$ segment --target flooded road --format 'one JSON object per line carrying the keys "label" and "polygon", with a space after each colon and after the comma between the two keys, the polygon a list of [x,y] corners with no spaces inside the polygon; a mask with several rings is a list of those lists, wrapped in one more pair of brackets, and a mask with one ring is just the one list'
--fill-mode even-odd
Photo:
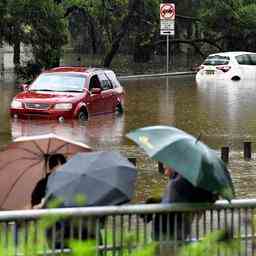
{"label": "flooded road", "polygon": [[157,165],[151,161],[145,161],[145,156],[139,148],[125,138],[125,134],[136,128],[153,125],[173,125],[190,133],[197,137],[201,134],[201,140],[218,151],[222,146],[229,146],[231,151],[231,159],[229,167],[231,169],[238,197],[256,197],[254,186],[256,179],[256,170],[254,160],[246,162],[242,159],[242,150],[244,141],[254,142],[256,137],[256,121],[255,117],[256,101],[256,84],[252,81],[222,81],[218,82],[210,81],[197,85],[193,76],[185,77],[168,77],[122,81],[126,93],[125,112],[121,117],[113,114],[102,116],[93,117],[83,124],[73,121],[67,121],[60,123],[55,121],[35,120],[10,120],[8,110],[11,99],[18,91],[12,83],[0,85],[0,100],[1,104],[0,115],[0,146],[4,146],[13,139],[20,136],[42,134],[52,132],[71,139],[83,142],[96,149],[117,149],[129,156],[136,156],[140,172],[135,201],[142,201],[150,194],[161,193],[162,186],[158,184],[166,182],[157,171],[151,169],[157,169]]}

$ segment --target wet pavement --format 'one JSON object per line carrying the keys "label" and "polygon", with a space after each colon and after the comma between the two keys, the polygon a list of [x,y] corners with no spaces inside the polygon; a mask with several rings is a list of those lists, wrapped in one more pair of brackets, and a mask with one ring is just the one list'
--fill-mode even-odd
{"label": "wet pavement", "polygon": [[125,138],[125,134],[136,128],[153,125],[173,125],[196,136],[201,135],[201,140],[213,148],[219,151],[222,146],[229,146],[231,151],[231,158],[229,166],[233,177],[238,197],[256,197],[256,191],[254,185],[256,179],[255,154],[252,161],[243,161],[243,141],[251,141],[253,148],[256,135],[256,121],[255,117],[256,101],[255,81],[239,81],[235,82],[229,81],[209,81],[196,85],[194,76],[186,76],[182,77],[168,77],[126,80],[122,81],[126,93],[125,112],[121,117],[114,114],[93,117],[83,124],[74,120],[61,123],[56,121],[36,120],[10,120],[8,110],[11,99],[19,91],[13,83],[4,84],[0,82],[0,146],[2,147],[16,137],[27,135],[33,135],[54,132],[71,139],[83,142],[97,149],[116,149],[128,156],[138,156],[137,162],[140,170],[135,201],[143,201],[148,195],[161,193],[162,185],[167,181],[156,171],[157,165],[147,160],[142,151],[135,145]]}

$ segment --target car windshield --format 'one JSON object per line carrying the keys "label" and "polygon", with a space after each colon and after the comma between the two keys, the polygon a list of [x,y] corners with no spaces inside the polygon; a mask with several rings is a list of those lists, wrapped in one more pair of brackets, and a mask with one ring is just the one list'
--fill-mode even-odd
{"label": "car windshield", "polygon": [[210,56],[208,56],[206,60],[203,63],[203,65],[210,65],[214,66],[221,65],[227,65],[229,62],[230,58],[228,56],[212,55]]}
{"label": "car windshield", "polygon": [[81,75],[71,74],[52,74],[48,73],[50,74],[41,74],[32,84],[31,83],[30,90],[35,91],[49,91],[68,92],[82,92],[84,88],[86,77]]}

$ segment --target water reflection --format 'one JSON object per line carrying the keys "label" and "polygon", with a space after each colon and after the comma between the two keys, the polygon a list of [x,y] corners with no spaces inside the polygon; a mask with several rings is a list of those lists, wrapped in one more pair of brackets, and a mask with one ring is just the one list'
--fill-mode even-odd
{"label": "water reflection", "polygon": [[[125,138],[125,134],[136,128],[153,125],[173,125],[195,136],[202,135],[201,139],[211,147],[217,150],[222,146],[230,146],[231,154],[231,160],[229,167],[232,171],[236,189],[239,197],[255,196],[254,184],[256,178],[255,161],[247,162],[243,161],[242,149],[244,140],[254,141],[256,137],[256,121],[255,117],[256,101],[256,93],[254,81],[217,81],[208,81],[204,83],[196,84],[193,76],[165,78],[135,79],[127,81],[121,81],[126,93],[125,102],[125,112],[123,116],[107,115],[90,118],[88,122],[82,124],[74,120],[61,123],[45,120],[10,120],[8,110],[10,102],[17,90],[13,84],[1,84],[0,89],[0,146],[6,144],[14,137],[39,134],[53,132],[65,137],[82,142],[99,149],[117,149],[129,156],[144,156],[142,151],[133,143]],[[147,195],[161,190],[164,186],[158,185],[165,181],[154,168],[142,167],[139,159],[140,171],[138,182],[137,198],[141,200]]]}
{"label": "water reflection", "polygon": [[11,119],[11,134],[13,139],[22,136],[26,136],[43,134],[48,133],[54,133],[66,138],[73,140],[82,142],[89,145],[93,147],[102,147],[106,144],[108,145],[112,143],[119,144],[122,139],[124,123],[125,116],[105,115],[107,116],[101,116],[90,118],[89,121],[82,123],[75,120],[71,120],[60,123],[54,120],[19,120]]}
{"label": "water reflection", "polygon": [[231,81],[227,80],[217,81],[210,81],[199,83],[197,88],[198,94],[198,108],[207,110],[206,122],[208,122],[209,129],[205,134],[210,142],[219,145],[219,148],[223,142],[223,144],[230,145],[235,149],[241,148],[242,142],[248,140],[255,141],[256,131],[256,122],[254,116],[254,110],[256,106],[256,102],[255,81],[251,80]]}
{"label": "water reflection", "polygon": [[15,86],[13,83],[9,82],[4,84],[0,84],[0,132],[0,148],[5,145],[9,143],[11,140],[10,125],[10,121],[9,110],[10,100],[15,94]]}

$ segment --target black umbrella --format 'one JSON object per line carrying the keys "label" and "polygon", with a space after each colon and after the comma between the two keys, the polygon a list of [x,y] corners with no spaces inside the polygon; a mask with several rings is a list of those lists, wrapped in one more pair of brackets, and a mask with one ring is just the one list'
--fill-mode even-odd
{"label": "black umbrella", "polygon": [[77,195],[84,195],[86,202],[86,206],[117,205],[128,202],[132,198],[137,174],[137,170],[134,166],[127,158],[123,157],[120,153],[111,151],[98,151],[100,152],[78,153],[73,157],[60,169],[50,175],[47,184],[46,193],[46,199],[53,198],[60,198],[63,202],[63,207],[71,207],[78,206],[76,201]]}

